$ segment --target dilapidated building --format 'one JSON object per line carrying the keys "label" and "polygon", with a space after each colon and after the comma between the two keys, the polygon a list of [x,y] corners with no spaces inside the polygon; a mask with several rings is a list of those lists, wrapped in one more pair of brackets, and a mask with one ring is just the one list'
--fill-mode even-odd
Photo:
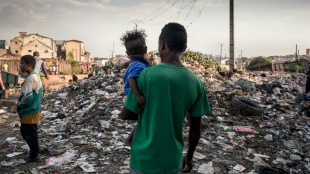
{"label": "dilapidated building", "polygon": [[20,32],[20,36],[13,38],[10,42],[10,49],[11,53],[16,54],[21,56],[30,54],[32,56],[33,52],[38,51],[40,53],[40,57],[45,58],[56,58],[57,56],[56,48],[56,44],[54,40],[51,38],[47,37],[37,34],[28,34],[25,32]]}

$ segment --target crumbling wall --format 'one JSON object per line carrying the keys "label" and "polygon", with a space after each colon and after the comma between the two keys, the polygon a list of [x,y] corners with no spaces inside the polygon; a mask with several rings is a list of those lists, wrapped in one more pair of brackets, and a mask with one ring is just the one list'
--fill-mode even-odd
{"label": "crumbling wall", "polygon": [[303,59],[299,60],[293,61],[292,62],[276,63],[270,63],[258,64],[248,69],[251,71],[285,71],[285,68],[293,68],[297,65],[302,67],[303,69],[307,69],[309,65],[309,60]]}
{"label": "crumbling wall", "polygon": [[2,66],[5,62],[8,64],[8,72],[15,74],[18,74],[18,70],[20,65],[20,61],[19,59],[5,58],[1,58],[0,56],[0,61]]}

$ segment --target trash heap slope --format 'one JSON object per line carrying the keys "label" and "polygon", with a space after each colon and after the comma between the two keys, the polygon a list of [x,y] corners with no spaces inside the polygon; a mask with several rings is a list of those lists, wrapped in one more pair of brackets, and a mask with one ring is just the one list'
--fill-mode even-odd
{"label": "trash heap slope", "polygon": [[[213,112],[202,116],[201,138],[194,155],[194,164],[193,173],[260,173],[272,172],[310,173],[310,119],[307,115],[310,104],[304,96],[305,75],[296,73],[264,72],[257,72],[253,73],[245,72],[236,73],[229,78],[223,77],[215,70],[207,69],[192,64],[186,66],[197,74],[204,83]],[[134,121],[124,121],[119,119],[119,114],[124,102],[122,94],[123,87],[121,74],[108,76],[100,75],[86,79],[47,96],[43,100],[39,133],[41,152],[40,156],[44,163],[40,166],[33,167],[31,172],[54,173],[83,173],[88,172],[111,173],[129,173],[129,161],[130,147],[124,146],[123,141],[128,135],[135,123]],[[183,131],[185,143],[184,152],[187,148],[189,124],[186,118]],[[26,144],[20,139],[22,143],[12,142],[15,151],[27,152],[21,148]],[[2,167],[17,167],[18,171],[24,171],[23,165]],[[14,152],[12,148],[8,153],[0,152],[6,155]],[[12,158],[18,159],[18,157],[6,158],[8,163]]]}

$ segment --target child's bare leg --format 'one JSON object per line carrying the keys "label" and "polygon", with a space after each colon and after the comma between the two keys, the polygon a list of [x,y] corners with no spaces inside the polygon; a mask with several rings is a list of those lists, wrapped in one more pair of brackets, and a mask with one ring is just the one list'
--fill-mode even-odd
{"label": "child's bare leg", "polygon": [[124,140],[124,144],[128,146],[131,146],[132,141],[134,133],[135,133],[136,126],[135,125],[128,137]]}

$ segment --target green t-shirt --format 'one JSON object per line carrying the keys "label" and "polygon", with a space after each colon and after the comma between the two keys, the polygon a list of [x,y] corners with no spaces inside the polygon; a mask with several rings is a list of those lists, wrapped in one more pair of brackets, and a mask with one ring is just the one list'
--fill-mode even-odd
{"label": "green t-shirt", "polygon": [[138,121],[132,143],[130,163],[131,167],[143,173],[170,173],[175,172],[181,169],[183,145],[183,137],[182,133],[184,117],[187,112],[193,117],[198,117],[210,111],[210,107],[208,101],[202,82],[195,74],[182,65],[171,65],[162,63],[153,67],[147,68],[142,71],[137,79],[137,84],[141,92],[146,98],[146,106],[139,106],[134,94],[131,90],[125,103],[125,107],[131,111],[139,114]]}

